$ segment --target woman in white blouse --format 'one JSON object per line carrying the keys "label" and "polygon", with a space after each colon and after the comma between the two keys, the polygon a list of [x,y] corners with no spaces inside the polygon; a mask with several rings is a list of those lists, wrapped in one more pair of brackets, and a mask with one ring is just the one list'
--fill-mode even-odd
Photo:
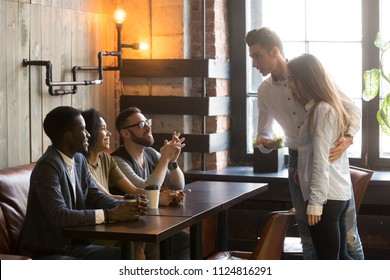
{"label": "woman in white blouse", "polygon": [[295,97],[306,109],[306,117],[299,134],[298,163],[298,171],[295,178],[299,182],[304,199],[307,203],[306,212],[311,236],[319,259],[352,259],[347,252],[347,229],[346,212],[352,196],[348,157],[346,151],[337,161],[329,162],[329,152],[335,141],[344,135],[350,121],[341,101],[340,90],[331,79],[317,58],[310,54],[304,54],[288,62],[288,83]]}

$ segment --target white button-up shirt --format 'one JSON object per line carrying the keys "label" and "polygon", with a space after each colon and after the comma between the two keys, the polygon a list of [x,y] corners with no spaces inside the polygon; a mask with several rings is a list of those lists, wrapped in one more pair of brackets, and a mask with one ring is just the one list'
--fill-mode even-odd
{"label": "white button-up shirt", "polygon": [[[287,84],[287,80],[283,81],[274,81],[271,76],[262,82],[258,89],[258,105],[259,113],[258,124],[257,139],[272,139],[273,131],[273,123],[275,119],[283,129],[285,136],[285,146],[297,150],[298,148],[298,140],[299,130],[303,123],[306,115],[306,112],[303,106],[295,102],[292,93]],[[359,108],[349,98],[342,94],[341,96],[343,105],[350,116],[351,123],[346,133],[355,136],[360,129],[361,113]],[[271,152],[260,144],[259,149],[265,153]]]}
{"label": "white button-up shirt", "polygon": [[[73,158],[70,158],[58,150],[64,161],[70,178],[73,190],[74,198],[76,203],[76,181],[74,167],[74,162]],[[95,223],[98,224],[104,223],[105,220],[104,211],[103,209],[99,209],[95,210]]]}
{"label": "white button-up shirt", "polygon": [[[309,128],[306,119],[300,130],[299,136],[298,161],[298,171],[300,184],[304,200],[308,202],[307,214],[317,215],[321,215],[323,206],[327,200],[341,200],[343,201],[351,199],[351,181],[350,177],[348,156],[346,150],[338,160],[332,163],[329,162],[329,153],[331,148],[339,137],[338,122],[338,117],[333,107],[328,103],[324,102],[320,102],[314,110],[313,117]],[[305,107],[308,112],[314,105],[314,100],[311,100]]]}

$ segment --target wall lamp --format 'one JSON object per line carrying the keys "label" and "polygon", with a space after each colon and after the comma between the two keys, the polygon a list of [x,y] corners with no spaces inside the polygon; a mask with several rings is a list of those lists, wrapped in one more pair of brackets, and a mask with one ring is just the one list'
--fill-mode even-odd
{"label": "wall lamp", "polygon": [[[134,43],[132,44],[122,44],[121,39],[121,31],[123,22],[126,16],[126,12],[122,9],[117,9],[114,13],[114,18],[116,22],[117,38],[117,51],[106,52],[98,52],[98,66],[72,66],[72,81],[58,82],[53,82],[52,75],[52,65],[51,61],[31,60],[23,59],[22,64],[23,67],[32,66],[46,66],[46,77],[45,82],[49,89],[49,94],[53,96],[72,94],[77,93],[77,86],[99,85],[103,83],[103,71],[114,71],[121,70],[122,66],[122,48],[130,48],[136,50],[144,50],[148,48],[147,44]],[[98,79],[94,80],[77,81],[77,71],[98,71]],[[117,57],[117,66],[103,66],[103,56],[110,56]],[[62,87],[64,86],[71,86],[71,89],[54,89],[54,87]]]}

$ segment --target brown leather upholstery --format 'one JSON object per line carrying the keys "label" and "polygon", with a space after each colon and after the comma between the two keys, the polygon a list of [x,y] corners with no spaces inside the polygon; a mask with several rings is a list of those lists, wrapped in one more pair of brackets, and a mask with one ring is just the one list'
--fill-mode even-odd
{"label": "brown leather upholstery", "polygon": [[4,254],[0,254],[0,260],[31,260],[31,258],[25,256],[13,255]]}
{"label": "brown leather upholstery", "polygon": [[[372,170],[365,169],[353,166],[350,166],[350,170],[351,180],[353,188],[356,212],[359,213],[360,207],[362,203],[364,196],[370,181],[373,174]],[[300,237],[286,237],[284,245],[283,257],[287,259],[303,259],[303,251]]]}
{"label": "brown leather upholstery", "polygon": [[372,170],[365,169],[357,167],[351,166],[350,169],[351,179],[353,187],[355,203],[356,211],[356,213],[359,213],[360,207],[362,203],[364,196],[370,181],[373,174]]}
{"label": "brown leather upholstery", "polygon": [[284,241],[286,233],[292,222],[295,214],[294,208],[289,211],[278,211],[272,212],[272,214],[268,220],[257,241],[253,252],[231,251],[220,252],[215,254],[208,259],[212,260],[240,260],[244,259],[255,260],[276,260],[281,259]]}
{"label": "brown leather upholstery", "polygon": [[[22,259],[27,258],[22,256],[10,256],[14,251],[20,232],[23,221],[25,216],[30,179],[30,177],[34,164],[30,164],[17,167],[0,170],[0,259]],[[3,257],[8,254],[7,258]]]}

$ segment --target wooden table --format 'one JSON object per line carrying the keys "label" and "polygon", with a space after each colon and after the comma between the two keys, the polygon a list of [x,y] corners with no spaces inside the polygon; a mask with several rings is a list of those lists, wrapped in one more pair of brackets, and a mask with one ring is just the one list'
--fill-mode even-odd
{"label": "wooden table", "polygon": [[149,210],[146,216],[142,216],[139,220],[128,222],[113,223],[108,225],[103,224],[92,226],[85,226],[71,227],[62,229],[62,234],[67,237],[74,238],[101,239],[122,241],[122,256],[125,260],[134,256],[134,247],[133,242],[150,242],[157,243],[167,241],[167,248],[170,243],[170,237],[190,226],[191,250],[191,259],[202,259],[202,240],[201,221],[207,217],[218,214],[219,216],[219,222],[221,245],[222,250],[227,238],[226,229],[226,210],[232,206],[246,199],[266,191],[268,188],[267,184],[259,183],[221,182],[201,181],[185,185],[185,189],[191,189],[191,192],[186,192],[186,197],[183,203],[176,205]]}

